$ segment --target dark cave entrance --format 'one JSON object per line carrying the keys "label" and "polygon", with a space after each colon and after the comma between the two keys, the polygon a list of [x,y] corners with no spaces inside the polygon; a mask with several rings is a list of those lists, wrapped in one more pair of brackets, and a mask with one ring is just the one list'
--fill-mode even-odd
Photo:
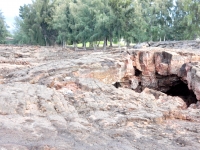
{"label": "dark cave entrance", "polygon": [[143,83],[143,78],[142,71],[141,71],[135,67],[134,66],[135,72],[135,77],[137,77],[139,79],[137,88],[132,89],[132,85],[131,87],[132,81],[129,77],[126,77],[122,78],[120,82],[116,82],[112,85],[116,88],[120,88],[120,87],[124,88],[128,88],[133,90],[136,92],[140,93],[147,87],[147,88],[156,90],[164,93],[171,96],[176,96],[180,97],[186,104],[188,108],[191,104],[195,104],[199,101],[196,98],[196,96],[193,91],[188,89],[187,83],[181,80],[181,78],[176,75],[166,75],[168,76],[159,75],[157,72],[155,77],[158,82],[158,84],[157,86],[153,86],[150,84],[149,84],[150,86],[144,86]]}
{"label": "dark cave entrance", "polygon": [[118,88],[122,86],[121,85],[120,82],[116,82],[112,85],[116,87],[114,88]]}
{"label": "dark cave entrance", "polygon": [[138,76],[142,75],[142,71],[141,71],[135,67],[134,66],[135,72],[135,76],[140,77]]}
{"label": "dark cave entrance", "polygon": [[170,88],[167,92],[163,92],[166,93],[168,95],[173,96],[177,96],[183,99],[189,108],[190,104],[197,103],[197,100],[195,95],[193,91],[188,89],[188,88],[187,84],[180,80],[177,83],[172,86],[170,86]]}
{"label": "dark cave entrance", "polygon": [[[193,91],[188,89],[188,88],[187,84],[183,82],[183,81],[179,79],[179,80],[174,82],[173,85],[169,86],[169,90],[165,92],[163,90],[162,92],[168,95],[173,96],[177,96],[184,100],[184,101],[186,104],[188,108],[191,104],[196,104],[198,100],[197,100],[195,95]],[[129,86],[125,86],[125,85],[129,85],[132,83],[127,81],[128,82],[116,82],[112,85],[115,86],[117,88],[121,87],[130,88]],[[136,89],[133,91],[139,92]]]}

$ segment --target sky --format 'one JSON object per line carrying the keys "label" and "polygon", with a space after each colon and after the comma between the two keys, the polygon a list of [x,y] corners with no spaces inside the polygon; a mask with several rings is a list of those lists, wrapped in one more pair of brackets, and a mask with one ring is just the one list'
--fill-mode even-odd
{"label": "sky", "polygon": [[0,10],[2,11],[5,18],[5,20],[7,24],[10,28],[8,29],[11,31],[14,29],[13,24],[14,24],[14,20],[15,16],[18,16],[19,14],[19,10],[20,6],[23,6],[24,4],[28,4],[32,3],[32,0],[0,0]]}

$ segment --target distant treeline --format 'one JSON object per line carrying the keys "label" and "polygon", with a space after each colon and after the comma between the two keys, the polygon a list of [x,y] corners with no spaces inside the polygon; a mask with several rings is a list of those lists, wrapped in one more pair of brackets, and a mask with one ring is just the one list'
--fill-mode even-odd
{"label": "distant treeline", "polygon": [[111,46],[112,42],[116,42],[123,38],[127,44],[132,43],[136,43],[145,41],[186,40],[195,39],[200,36],[200,0],[33,0],[32,4],[21,6],[19,16],[15,18],[15,28],[13,37],[15,44],[49,45],[60,44],[68,44],[76,46],[77,43],[82,43],[83,47],[84,47],[88,41],[91,45],[95,45],[99,41],[104,41],[104,46],[106,46],[108,40]]}

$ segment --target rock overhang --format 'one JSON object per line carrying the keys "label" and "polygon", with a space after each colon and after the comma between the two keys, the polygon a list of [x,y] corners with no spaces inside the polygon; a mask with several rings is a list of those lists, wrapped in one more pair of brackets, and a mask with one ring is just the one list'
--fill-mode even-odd
{"label": "rock overhang", "polygon": [[[199,72],[198,70],[199,68],[200,54],[193,52],[185,50],[185,51],[175,49],[153,48],[146,48],[144,49],[129,49],[127,53],[126,60],[126,71],[125,75],[121,80],[121,84],[138,92],[142,92],[146,88],[157,90],[165,93],[169,93],[170,88],[176,86],[177,83],[181,85],[187,84],[189,93],[190,89],[196,96],[197,100],[200,100]],[[132,75],[128,72],[136,73]],[[128,82],[131,85],[127,85]]]}

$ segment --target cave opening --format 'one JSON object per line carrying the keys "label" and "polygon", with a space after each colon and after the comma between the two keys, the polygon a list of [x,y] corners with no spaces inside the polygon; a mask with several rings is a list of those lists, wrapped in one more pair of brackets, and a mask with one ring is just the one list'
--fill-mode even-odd
{"label": "cave opening", "polygon": [[[189,90],[187,84],[183,82],[183,81],[179,79],[178,81],[173,82],[173,83],[169,88],[167,91],[161,91],[164,93],[171,96],[177,96],[184,100],[184,101],[186,104],[188,108],[191,104],[196,104],[198,100],[197,101],[196,96],[192,90]],[[127,85],[131,85],[131,82],[116,82],[112,85],[116,87],[114,88],[121,88],[119,87],[128,88],[132,87]],[[141,87],[141,82],[139,82],[139,85],[137,89],[134,89],[134,91],[139,92],[141,91],[139,90]]]}
{"label": "cave opening", "polygon": [[141,71],[135,67],[134,66],[135,70],[135,76],[138,77],[141,75],[142,75],[142,71]]}
{"label": "cave opening", "polygon": [[[156,81],[155,82],[151,82],[151,78],[145,78],[140,70],[135,67],[134,66],[135,72],[134,78],[127,76],[129,77],[124,77],[119,81],[114,83],[113,86],[115,86],[115,88],[128,88],[133,90],[136,92],[140,93],[146,88],[147,88],[159,91],[171,96],[176,96],[180,97],[186,104],[188,108],[191,104],[196,104],[198,101],[193,91],[188,88],[187,83],[181,80],[181,78],[176,75],[168,75],[166,76],[156,73],[152,81]],[[149,84],[147,84],[148,82],[146,81],[149,81]]]}
{"label": "cave opening", "polygon": [[163,93],[167,93],[165,94],[172,96],[177,96],[183,99],[185,102],[188,108],[191,104],[195,103],[196,105],[197,101],[196,96],[192,90],[189,90],[187,84],[185,83],[181,80],[180,80],[174,84],[171,87],[170,85],[170,89],[166,92]]}
{"label": "cave opening", "polygon": [[122,86],[121,85],[120,82],[116,82],[112,85],[116,87],[114,88],[118,88]]}

